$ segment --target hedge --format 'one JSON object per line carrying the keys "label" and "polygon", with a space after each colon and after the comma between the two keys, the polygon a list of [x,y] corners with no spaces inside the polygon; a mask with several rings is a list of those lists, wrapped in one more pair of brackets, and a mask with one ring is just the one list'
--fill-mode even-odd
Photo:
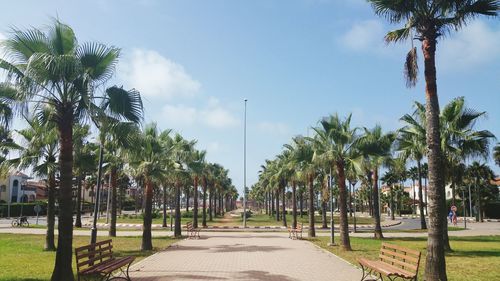
{"label": "hedge", "polygon": [[[25,216],[36,216],[36,212],[34,210],[35,205],[39,205],[42,207],[42,211],[38,214],[41,215],[46,215],[47,206],[47,202],[36,202],[34,203],[12,203],[10,206],[10,216],[12,217],[16,217],[21,215],[21,206],[22,208],[22,215]],[[0,217],[7,217],[8,213],[8,204],[0,204]]]}

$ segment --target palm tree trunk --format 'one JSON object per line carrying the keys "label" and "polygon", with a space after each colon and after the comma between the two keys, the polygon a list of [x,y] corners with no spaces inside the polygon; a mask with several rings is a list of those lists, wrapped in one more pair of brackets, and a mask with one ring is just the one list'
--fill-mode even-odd
{"label": "palm tree trunk", "polygon": [[[367,189],[369,198],[368,202],[369,214],[371,216],[373,216],[373,192],[372,188],[373,184],[371,176],[372,176],[371,172],[370,170],[367,174],[368,182],[368,187]],[[391,207],[392,209],[392,206]]]}
{"label": "palm tree trunk", "polygon": [[325,186],[329,183],[323,179],[321,185],[322,183],[321,197],[322,223],[322,228],[324,229],[328,228],[327,221],[327,217],[326,213],[327,209],[327,191],[326,191],[328,187]]}
{"label": "palm tree trunk", "polygon": [[278,190],[277,188],[275,197],[276,207],[276,221],[279,221],[280,220],[279,203],[279,188]]}
{"label": "palm tree trunk", "polygon": [[60,121],[58,122],[59,140],[60,151],[59,152],[60,177],[59,194],[59,200],[58,241],[58,245],[56,255],[55,264],[51,279],[53,281],[73,281],[74,277],[72,267],[72,256],[73,224],[72,183],[73,174],[72,172],[73,164],[73,105],[69,103],[65,103],[58,108]]}
{"label": "palm tree trunk", "polygon": [[418,176],[419,192],[419,207],[420,217],[421,229],[427,229],[427,227],[424,212],[423,194],[422,191],[422,182],[421,165],[420,161],[417,161]]}
{"label": "palm tree trunk", "polygon": [[379,200],[378,173],[378,167],[375,167],[374,171],[373,172],[373,194],[374,212],[375,224],[374,237],[377,239],[382,239],[383,237],[381,226],[381,216],[379,210]]}
{"label": "palm tree trunk", "polygon": [[270,203],[269,203],[271,207],[270,217],[272,217],[273,216],[275,212],[275,208],[274,201],[273,192],[271,191],[269,192],[270,196]]}
{"label": "palm tree trunk", "polygon": [[167,192],[166,184],[164,184],[163,187],[163,216],[162,227],[166,228],[167,226]]}
{"label": "palm tree trunk", "polygon": [[308,237],[315,237],[315,227],[314,206],[314,177],[311,173],[309,176],[308,174],[308,181],[309,185],[308,188],[309,196],[308,200],[309,206],[308,210],[309,222]]}
{"label": "palm tree trunk", "polygon": [[204,178],[203,181],[203,196],[202,209],[203,207],[202,214],[202,227],[205,228],[207,227],[206,212],[206,208],[207,190],[207,185],[206,178]]}
{"label": "palm tree trunk", "polygon": [[294,180],[292,183],[292,228],[296,228],[297,226],[297,209],[296,190],[296,183]]}
{"label": "palm tree trunk", "polygon": [[181,185],[179,181],[177,181],[175,187],[176,185],[175,192],[175,198],[176,202],[175,206],[175,210],[174,237],[179,238],[181,237],[181,210],[180,206],[181,204]]}
{"label": "palm tree trunk", "polygon": [[44,250],[47,251],[54,251],[56,250],[54,238],[55,218],[55,187],[56,185],[54,172],[51,172],[48,176],[48,193],[47,216],[47,223],[46,240]]}
{"label": "palm tree trunk", "polygon": [[303,202],[304,204],[303,195],[303,191],[300,191],[299,193],[300,209],[300,216],[302,219],[303,215]]}
{"label": "palm tree trunk", "polygon": [[352,251],[350,243],[349,234],[347,214],[347,194],[345,181],[345,177],[344,162],[339,160],[336,165],[337,170],[339,193],[339,198],[340,220],[340,228],[341,244],[341,248],[346,251]]}
{"label": "palm tree trunk", "polygon": [[212,213],[213,213],[212,199],[213,195],[213,186],[210,190],[209,197],[209,207],[208,211],[209,217],[209,221],[212,221],[213,219]]}
{"label": "palm tree trunk", "polygon": [[186,200],[186,212],[189,212],[189,204],[190,194],[189,185],[188,185],[185,190]]}
{"label": "palm tree trunk", "polygon": [[76,213],[75,227],[82,227],[81,216],[81,210],[82,202],[81,198],[82,188],[82,177],[79,175],[76,180],[77,180],[77,189]]}
{"label": "palm tree trunk", "polygon": [[153,250],[152,241],[152,236],[151,232],[152,222],[153,188],[153,184],[147,175],[145,178],[145,205],[143,223],[143,233],[141,249],[143,251]]}
{"label": "palm tree trunk", "polygon": [[112,237],[116,237],[116,233],[117,213],[117,170],[114,166],[113,168],[112,166],[110,174],[111,180],[110,179],[111,185],[111,221],[109,231],[109,236]]}
{"label": "palm tree trunk", "polygon": [[445,197],[443,171],[443,163],[440,136],[439,113],[440,113],[437,92],[435,60],[436,42],[437,35],[435,30],[430,28],[424,36],[422,43],[422,48],[424,56],[425,69],[424,71],[426,83],[426,124],[427,154],[429,170],[429,202],[428,206],[429,214],[429,223],[428,240],[425,273],[424,279],[431,281],[447,281],[443,233],[446,227],[444,220],[446,213],[444,202]]}
{"label": "palm tree trunk", "polygon": [[396,212],[394,204],[394,188],[392,183],[390,186],[390,202],[391,216],[391,220],[395,220],[395,212]]}
{"label": "palm tree trunk", "polygon": [[198,228],[198,176],[195,176],[194,179],[194,196],[193,215],[193,226],[194,228]]}
{"label": "palm tree trunk", "polygon": [[286,212],[286,208],[285,204],[286,198],[286,190],[285,186],[283,186],[282,191],[282,214],[283,226],[287,227]]}

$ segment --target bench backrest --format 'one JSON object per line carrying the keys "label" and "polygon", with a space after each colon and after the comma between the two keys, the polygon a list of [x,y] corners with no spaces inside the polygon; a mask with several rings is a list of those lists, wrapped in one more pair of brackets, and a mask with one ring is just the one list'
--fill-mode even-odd
{"label": "bench backrest", "polygon": [[94,244],[91,244],[81,247],[75,249],[75,253],[77,266],[77,271],[80,272],[88,268],[106,261],[113,259],[112,244],[112,240],[104,240],[106,241],[101,241]]}
{"label": "bench backrest", "polygon": [[386,243],[382,243],[382,247],[379,256],[380,260],[387,263],[413,273],[418,274],[419,263],[422,254],[418,251],[410,249],[400,246]]}

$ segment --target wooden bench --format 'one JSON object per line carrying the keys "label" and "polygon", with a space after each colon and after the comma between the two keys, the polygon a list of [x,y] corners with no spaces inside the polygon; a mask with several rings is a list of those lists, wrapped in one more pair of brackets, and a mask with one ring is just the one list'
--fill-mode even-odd
{"label": "wooden bench", "polygon": [[[113,250],[112,240],[107,240],[80,247],[75,249],[76,262],[77,266],[78,280],[89,278],[97,278],[97,280],[113,280],[118,279],[130,281],[129,272],[129,268],[131,264],[135,259],[135,257],[129,256],[128,257],[116,258],[113,255]],[[118,270],[122,271],[120,276],[114,276],[112,273]],[[127,270],[123,270],[125,266]]]}
{"label": "wooden bench", "polygon": [[198,228],[194,228],[192,222],[187,222],[186,226],[188,235],[188,239],[194,238],[195,239],[200,238],[199,232],[200,234],[200,229]]}
{"label": "wooden bench", "polygon": [[366,280],[372,276],[378,276],[377,279],[383,280],[383,276],[386,276],[391,281],[397,278],[405,280],[417,280],[421,252],[400,246],[386,243],[382,243],[379,256],[379,260],[370,260],[363,258],[359,258],[358,261],[363,271],[361,281]]}
{"label": "wooden bench", "polygon": [[[288,229],[289,235],[289,238],[293,240],[297,239],[302,239],[302,235],[303,225],[302,222],[299,226],[298,224],[296,228],[292,228],[291,225]],[[299,237],[300,235],[300,238]]]}

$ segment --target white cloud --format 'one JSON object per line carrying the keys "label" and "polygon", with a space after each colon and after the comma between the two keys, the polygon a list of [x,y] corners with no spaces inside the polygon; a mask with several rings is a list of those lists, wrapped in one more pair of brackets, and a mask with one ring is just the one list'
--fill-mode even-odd
{"label": "white cloud", "polygon": [[500,58],[500,29],[495,30],[482,21],[474,21],[456,33],[452,33],[451,38],[441,38],[437,52],[438,68],[442,67],[446,70],[466,69],[484,64]]}
{"label": "white cloud", "polygon": [[239,120],[228,110],[222,107],[217,99],[211,96],[208,101],[208,106],[203,110],[200,113],[201,120],[200,121],[211,127],[216,128],[224,128],[233,127],[239,124]]}
{"label": "white cloud", "polygon": [[174,124],[178,126],[187,125],[191,125],[195,123],[198,117],[198,113],[196,108],[183,105],[165,105],[162,110],[162,115],[166,120],[167,126],[170,126],[170,124]]}
{"label": "white cloud", "polygon": [[340,43],[349,49],[356,51],[377,51],[380,47],[384,47],[384,41],[383,43],[384,33],[384,27],[382,23],[378,20],[366,20],[354,24],[340,39]]}
{"label": "white cloud", "polygon": [[165,105],[162,110],[162,118],[164,118],[167,126],[181,128],[179,127],[198,125],[204,125],[211,128],[222,129],[228,128],[236,126],[241,122],[234,116],[232,112],[220,105],[219,101],[215,97],[210,97],[203,108],[198,108],[181,104],[175,105]]}
{"label": "white cloud", "polygon": [[216,152],[220,150],[220,143],[216,141],[212,142],[210,142],[207,146],[207,152],[212,153]]}
{"label": "white cloud", "polygon": [[142,95],[152,98],[161,98],[170,99],[176,97],[192,97],[199,91],[201,84],[190,76],[185,70],[183,66],[169,59],[164,57],[155,51],[149,50],[134,49],[130,55],[120,62],[117,73],[120,80],[128,87],[132,87],[140,91]]}
{"label": "white cloud", "polygon": [[260,122],[257,126],[260,131],[267,134],[284,135],[288,134],[289,132],[289,128],[286,124],[279,122],[274,122],[262,121],[264,122]]}

